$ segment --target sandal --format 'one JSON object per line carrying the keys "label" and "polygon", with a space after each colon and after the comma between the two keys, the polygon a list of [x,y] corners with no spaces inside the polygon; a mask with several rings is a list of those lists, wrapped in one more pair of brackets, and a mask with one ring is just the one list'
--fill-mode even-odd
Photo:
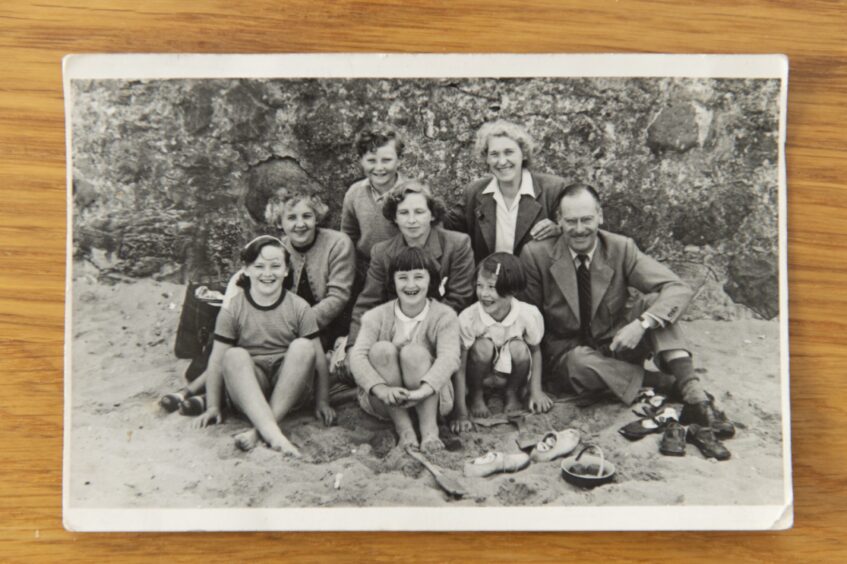
{"label": "sandal", "polygon": [[676,410],[672,407],[666,407],[654,415],[646,417],[632,422],[619,429],[618,432],[627,439],[631,441],[635,441],[643,439],[647,435],[663,431],[667,423],[672,420],[678,420],[678,416]]}
{"label": "sandal", "polygon": [[702,427],[697,424],[690,424],[686,436],[687,441],[697,447],[706,458],[714,458],[721,461],[730,459],[731,454],[720,441],[718,441],[712,429],[708,427]]}
{"label": "sandal", "polygon": [[506,454],[499,452],[490,452],[464,464],[464,474],[468,477],[485,477],[496,473],[505,472],[515,472],[526,468],[530,463],[530,457],[525,453]]}
{"label": "sandal", "polygon": [[191,394],[186,387],[176,392],[167,394],[162,397],[159,402],[160,406],[168,412],[171,413],[179,409],[181,403],[191,396]]}
{"label": "sandal", "polygon": [[653,388],[642,388],[636,398],[636,404],[632,411],[636,415],[640,417],[654,417],[659,411],[666,404],[668,400],[667,396],[655,392]]}
{"label": "sandal", "polygon": [[198,416],[205,412],[206,406],[205,395],[198,395],[189,397],[179,404],[179,414],[186,416]]}
{"label": "sandal", "polygon": [[660,453],[667,456],[684,456],[686,445],[686,428],[681,425],[675,420],[670,420],[666,425],[659,449]]}
{"label": "sandal", "polygon": [[580,441],[580,437],[579,432],[573,429],[567,429],[557,432],[550,432],[545,434],[541,441],[538,442],[530,454],[532,462],[547,462],[563,456],[566,456],[575,450]]}

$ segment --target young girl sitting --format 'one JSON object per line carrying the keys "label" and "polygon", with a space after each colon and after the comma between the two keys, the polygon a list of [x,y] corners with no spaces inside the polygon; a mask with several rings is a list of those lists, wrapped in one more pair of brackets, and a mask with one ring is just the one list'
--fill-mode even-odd
{"label": "young girl sitting", "polygon": [[482,418],[491,416],[483,395],[483,380],[493,372],[502,381],[505,377],[505,413],[522,410],[521,397],[528,395],[527,407],[534,412],[547,412],[552,406],[552,401],[543,393],[541,385],[541,359],[540,344],[544,331],[543,317],[535,306],[517,300],[514,296],[527,285],[519,259],[510,253],[498,252],[487,257],[477,266],[476,281],[476,293],[478,301],[462,311],[459,316],[461,343],[461,367],[455,379],[456,397],[452,426],[454,431],[466,431],[471,429],[465,398],[465,385],[468,389],[471,416]]}
{"label": "young girl sitting", "polygon": [[[453,407],[453,389],[450,376],[459,368],[458,318],[452,308],[437,301],[440,280],[438,267],[421,248],[408,247],[397,254],[390,263],[386,279],[389,292],[397,297],[364,313],[356,342],[350,353],[351,370],[359,389],[359,402],[365,412],[378,418],[392,420],[399,437],[399,445],[417,447],[426,452],[443,449],[444,445],[439,438],[437,418],[447,416]],[[419,443],[409,411],[413,407],[417,413],[421,433]]]}
{"label": "young girl sitting", "polygon": [[316,414],[327,426],[334,421],[335,414],[328,402],[328,370],[315,316],[306,301],[283,288],[287,267],[287,256],[280,240],[271,236],[262,236],[255,239],[244,248],[241,255],[245,268],[239,283],[244,290],[223,306],[216,322],[213,348],[206,373],[207,409],[193,424],[197,428],[222,422],[223,387],[234,406],[250,420],[254,428],[236,436],[236,445],[243,450],[250,450],[262,439],[273,449],[299,458],[300,452],[282,433],[279,424],[290,411],[303,406],[314,395],[316,402]]}

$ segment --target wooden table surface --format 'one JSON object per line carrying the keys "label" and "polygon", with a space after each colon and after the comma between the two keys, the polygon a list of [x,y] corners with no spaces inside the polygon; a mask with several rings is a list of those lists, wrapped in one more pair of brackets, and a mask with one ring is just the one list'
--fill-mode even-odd
{"label": "wooden table surface", "polygon": [[[429,2],[324,0],[179,2],[107,0],[80,2],[3,0],[0,13],[0,283],[0,560],[66,559],[86,562],[96,557],[168,560],[274,558],[444,561],[449,559],[532,560],[592,559],[653,561],[661,557],[740,560],[841,560],[847,558],[844,537],[847,520],[847,442],[840,425],[847,425],[845,390],[847,286],[847,152],[847,3],[838,1],[663,1],[569,2],[545,1]],[[335,52],[339,51],[466,52],[568,52],[786,53],[790,59],[787,164],[788,174],[793,457],[796,523],[792,531],[775,533],[415,534],[75,534],[63,530],[61,518],[65,248],[65,148],[60,57],[71,52]]]}

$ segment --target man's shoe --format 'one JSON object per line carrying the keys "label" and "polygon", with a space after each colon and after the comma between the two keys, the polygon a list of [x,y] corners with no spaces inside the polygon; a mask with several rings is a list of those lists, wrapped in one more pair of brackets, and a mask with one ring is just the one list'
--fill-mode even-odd
{"label": "man's shoe", "polygon": [[703,427],[693,422],[687,429],[686,440],[697,447],[706,458],[714,458],[721,461],[730,459],[731,454],[722,443],[718,441],[711,428]]}
{"label": "man's shoe", "polygon": [[667,423],[659,448],[661,454],[669,456],[684,456],[686,445],[686,429],[676,421],[672,420]]}
{"label": "man's shoe", "polygon": [[705,427],[710,427],[714,432],[716,437],[720,439],[727,439],[735,436],[735,429],[732,423],[728,419],[723,411],[715,410],[712,398],[706,401],[695,404],[685,404],[681,412],[679,421],[683,424],[695,424]]}

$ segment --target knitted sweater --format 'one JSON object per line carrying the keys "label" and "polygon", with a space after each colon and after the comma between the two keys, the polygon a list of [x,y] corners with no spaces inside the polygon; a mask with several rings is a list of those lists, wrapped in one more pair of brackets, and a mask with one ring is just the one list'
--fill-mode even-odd
{"label": "knitted sweater", "polygon": [[343,311],[349,300],[355,271],[355,256],[352,241],[343,232],[318,227],[314,243],[304,254],[295,250],[286,236],[281,240],[289,254],[289,266],[293,275],[293,288],[298,288],[304,267],[307,273],[309,285],[317,302],[312,308],[320,328],[325,329]]}
{"label": "knitted sweater", "polygon": [[[450,380],[453,373],[457,371],[460,365],[459,325],[457,315],[453,309],[435,300],[431,300],[429,311],[410,342],[424,346],[432,355],[433,363],[428,372],[423,376],[422,381],[427,383],[437,392],[445,385],[451,385]],[[365,313],[362,318],[361,328],[355,343],[350,352],[350,364],[353,375],[358,386],[368,392],[376,385],[386,382],[371,364],[368,357],[371,347],[378,341],[392,341],[396,319],[394,311],[396,300],[391,300]]]}
{"label": "knitted sweater", "polygon": [[[375,202],[367,177],[352,184],[345,194],[342,206],[341,223],[340,230],[352,239],[359,254],[366,259],[370,258],[371,249],[375,243],[389,239],[399,233],[397,226],[382,215],[382,203]],[[398,183],[402,181],[404,177],[398,176]]]}

